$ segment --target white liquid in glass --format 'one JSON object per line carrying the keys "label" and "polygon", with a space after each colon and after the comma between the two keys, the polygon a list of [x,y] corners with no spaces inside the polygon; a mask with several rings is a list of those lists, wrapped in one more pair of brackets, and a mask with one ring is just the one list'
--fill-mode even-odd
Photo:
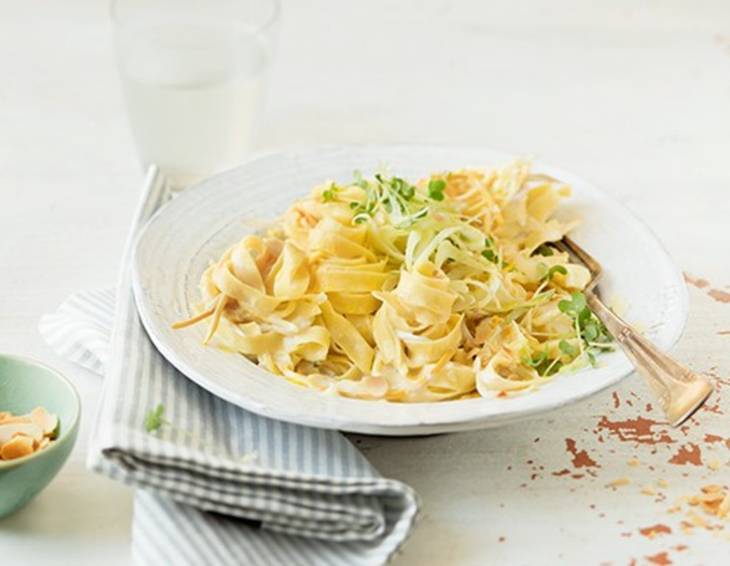
{"label": "white liquid in glass", "polygon": [[241,162],[250,146],[261,104],[269,55],[265,46],[255,35],[242,31],[240,27],[216,26],[157,27],[126,32],[118,37],[122,83],[133,131],[142,161],[147,165],[154,163],[160,166],[175,187],[180,188],[212,174],[234,166]]}

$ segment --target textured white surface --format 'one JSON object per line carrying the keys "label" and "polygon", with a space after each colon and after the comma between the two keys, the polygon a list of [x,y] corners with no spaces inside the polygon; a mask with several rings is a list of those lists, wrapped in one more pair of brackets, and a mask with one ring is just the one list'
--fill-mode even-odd
{"label": "textured white surface", "polygon": [[[133,287],[141,318],[154,343],[169,361],[197,383],[229,401],[269,417],[307,425],[361,433],[403,436],[470,430],[514,422],[581,400],[613,385],[632,371],[628,360],[619,352],[602,355],[599,366],[559,377],[537,390],[505,399],[484,398],[436,403],[387,403],[348,399],[304,389],[277,378],[244,358],[203,345],[206,324],[181,331],[172,330],[170,323],[192,315],[200,301],[199,280],[203,271],[241,237],[256,230],[256,225],[279,216],[290,204],[327,179],[348,180],[356,169],[371,175],[381,163],[387,164],[393,173],[414,181],[434,172],[476,166],[486,167],[508,163],[513,158],[484,148],[404,145],[392,146],[377,145],[327,148],[269,154],[256,158],[239,169],[215,177],[173,200],[150,221],[137,242],[133,264]],[[687,315],[686,288],[681,274],[647,228],[598,189],[568,173],[537,162],[533,170],[559,179],[571,185],[574,194],[562,204],[561,213],[567,218],[584,220],[575,235],[580,245],[599,257],[606,274],[600,289],[606,297],[619,296],[627,318],[644,327],[659,347],[670,348],[681,334]],[[632,270],[635,265],[645,266],[643,270]]]}
{"label": "textured white surface", "polygon": [[[427,142],[489,145],[555,162],[603,187],[648,223],[683,269],[712,283],[692,290],[689,326],[674,353],[696,369],[730,374],[730,323],[730,305],[713,299],[730,290],[730,269],[727,262],[729,199],[730,4],[723,0],[620,0],[598,3],[573,0],[500,2],[427,0],[342,2],[286,1],[281,44],[259,148],[273,148],[304,144],[363,142]],[[126,124],[114,69],[105,1],[89,0],[52,1],[3,2],[0,23],[0,196],[0,350],[38,357],[66,372],[80,388],[85,404],[81,435],[73,457],[53,484],[25,510],[0,523],[0,546],[5,560],[38,563],[129,564],[130,494],[125,487],[86,472],[82,462],[99,391],[99,381],[56,360],[36,332],[37,319],[74,289],[112,284],[141,178]],[[605,414],[611,423],[641,416],[658,419],[645,386],[632,376],[617,391],[618,409],[610,392],[550,417],[501,429],[417,439],[356,439],[382,473],[410,482],[424,498],[425,516],[397,562],[401,566],[432,564],[624,564],[663,552],[676,564],[725,564],[729,543],[718,533],[683,534],[678,516],[665,513],[670,501],[711,481],[730,483],[727,445],[703,440],[707,434],[729,437],[727,416],[704,410],[689,430],[669,433],[677,442],[638,443],[592,432]],[[705,462],[721,461],[721,469],[667,463],[685,441],[699,446]],[[570,438],[602,467],[573,469],[565,438]],[[639,487],[658,477],[669,480],[665,503],[639,493]],[[669,525],[673,534],[647,539],[636,529],[659,523]],[[728,414],[730,403],[727,388],[710,405]],[[634,482],[613,492],[605,483],[629,475]],[[563,469],[597,476],[552,476]],[[632,469],[625,463],[636,453],[643,465]]]}

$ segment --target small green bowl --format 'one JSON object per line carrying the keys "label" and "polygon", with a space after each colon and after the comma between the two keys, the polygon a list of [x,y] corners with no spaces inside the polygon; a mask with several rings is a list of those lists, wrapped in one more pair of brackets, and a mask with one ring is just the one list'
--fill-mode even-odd
{"label": "small green bowl", "polygon": [[0,462],[0,517],[8,515],[28,503],[47,486],[69,457],[77,437],[80,418],[80,400],[76,390],[69,380],[56,371],[35,361],[15,356],[0,354],[0,411],[9,411],[15,414],[25,414],[38,406],[45,407],[49,412],[58,416],[60,423],[59,437],[47,447],[23,458]]}

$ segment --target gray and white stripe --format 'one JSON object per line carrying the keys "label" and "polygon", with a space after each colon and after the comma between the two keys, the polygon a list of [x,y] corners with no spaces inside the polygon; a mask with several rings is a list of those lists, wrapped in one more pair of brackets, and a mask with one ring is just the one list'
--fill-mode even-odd
{"label": "gray and white stripe", "polygon": [[[61,355],[106,376],[103,397],[88,458],[90,468],[137,488],[133,537],[135,559],[142,564],[382,564],[389,559],[408,536],[418,511],[418,498],[409,486],[380,476],[348,441],[337,432],[304,427],[260,417],[219,399],[188,380],[161,357],[147,337],[138,318],[131,291],[129,266],[132,245],[140,228],[168,199],[163,182],[153,169],[148,177],[127,245],[117,292],[91,291],[74,294],[54,313],[43,318],[39,329],[51,346]],[[144,414],[162,402],[169,423],[154,435],[144,431]]]}

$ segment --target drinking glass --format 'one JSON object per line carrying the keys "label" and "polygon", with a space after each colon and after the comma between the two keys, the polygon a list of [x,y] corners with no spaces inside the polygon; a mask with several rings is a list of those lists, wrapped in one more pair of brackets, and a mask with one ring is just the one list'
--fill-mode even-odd
{"label": "drinking glass", "polygon": [[181,189],[210,175],[232,167],[243,161],[251,146],[261,111],[268,70],[272,60],[278,29],[280,9],[278,0],[112,0],[112,17],[118,67],[132,131],[143,167],[157,164],[173,188]]}

